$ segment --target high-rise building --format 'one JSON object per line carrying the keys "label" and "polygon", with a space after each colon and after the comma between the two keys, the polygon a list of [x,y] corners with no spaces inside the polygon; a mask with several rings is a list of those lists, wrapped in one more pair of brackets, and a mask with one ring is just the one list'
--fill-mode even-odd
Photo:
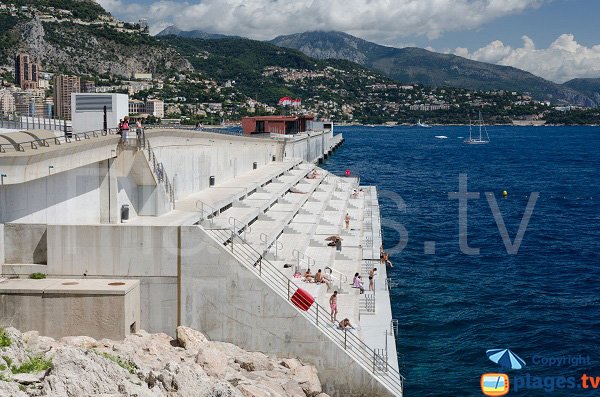
{"label": "high-rise building", "polygon": [[65,120],[71,120],[71,94],[80,92],[80,78],[76,76],[56,75],[54,78],[54,91],[53,95],[54,103],[55,117]]}
{"label": "high-rise building", "polygon": [[10,91],[6,90],[0,90],[0,114],[6,114],[15,112],[15,100],[13,95]]}
{"label": "high-rise building", "polygon": [[96,91],[96,86],[94,81],[90,80],[83,80],[85,81],[81,81],[81,85],[80,90],[81,93],[95,93]]}
{"label": "high-rise building", "polygon": [[23,89],[35,89],[39,88],[38,82],[40,77],[41,69],[40,64],[35,62],[26,54],[18,54],[15,58],[15,82]]}
{"label": "high-rise building", "polygon": [[164,103],[162,100],[154,99],[149,99],[146,103],[146,113],[147,113],[161,119],[164,118]]}

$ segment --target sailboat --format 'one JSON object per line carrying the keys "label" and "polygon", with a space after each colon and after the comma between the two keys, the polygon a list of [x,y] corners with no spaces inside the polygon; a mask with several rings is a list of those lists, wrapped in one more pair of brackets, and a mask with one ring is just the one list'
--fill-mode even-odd
{"label": "sailboat", "polygon": [[425,123],[422,123],[420,119],[419,119],[416,125],[417,127],[426,128],[431,128],[431,126]]}
{"label": "sailboat", "polygon": [[[472,135],[472,125],[470,121],[469,130],[469,138],[465,140],[464,141],[465,144],[486,144],[490,142],[489,136],[487,132],[487,130],[484,124],[481,112],[479,112],[479,137],[477,138],[473,138]],[[482,138],[482,133],[484,131],[486,136],[486,140]]]}

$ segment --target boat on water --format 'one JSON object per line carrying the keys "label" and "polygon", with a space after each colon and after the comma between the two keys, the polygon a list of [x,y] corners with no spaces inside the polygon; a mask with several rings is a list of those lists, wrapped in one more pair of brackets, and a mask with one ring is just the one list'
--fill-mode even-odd
{"label": "boat on water", "polygon": [[448,137],[444,135],[437,135],[439,136],[435,136],[435,138],[440,139],[448,139]]}
{"label": "boat on water", "polygon": [[431,128],[431,126],[425,123],[422,123],[420,119],[419,119],[416,125],[417,127],[424,128]]}
{"label": "boat on water", "polygon": [[[472,124],[470,120],[469,127],[469,138],[464,140],[464,144],[486,144],[490,142],[489,136],[482,117],[481,112],[479,112],[479,121],[478,119],[479,127],[479,137],[472,137]],[[482,133],[485,132],[486,139],[483,139]]]}

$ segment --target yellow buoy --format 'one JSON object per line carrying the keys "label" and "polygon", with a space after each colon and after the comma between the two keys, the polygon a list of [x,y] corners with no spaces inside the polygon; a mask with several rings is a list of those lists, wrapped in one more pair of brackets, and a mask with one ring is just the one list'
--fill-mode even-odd
{"label": "yellow buoy", "polygon": [[504,196],[502,197],[507,197],[508,195],[508,193],[505,189],[502,194]]}

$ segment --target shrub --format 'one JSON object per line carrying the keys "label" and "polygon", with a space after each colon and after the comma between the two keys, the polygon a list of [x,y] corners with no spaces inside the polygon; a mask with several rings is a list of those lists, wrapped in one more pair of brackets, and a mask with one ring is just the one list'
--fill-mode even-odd
{"label": "shrub", "polygon": [[29,277],[32,279],[45,279],[46,277],[47,276],[43,273],[37,272],[36,273],[32,273]]}
{"label": "shrub", "polygon": [[12,342],[9,336],[7,335],[5,330],[1,328],[0,329],[0,348],[2,347],[6,347],[11,346]]}
{"label": "shrub", "polygon": [[129,360],[124,359],[118,356],[112,355],[106,352],[102,352],[100,353],[96,351],[94,351],[94,352],[111,361],[112,361],[126,370],[131,374],[135,374],[135,373],[138,368],[136,364]]}
{"label": "shrub", "polygon": [[13,374],[24,373],[31,373],[44,371],[49,369],[52,367],[52,363],[50,359],[46,359],[42,356],[29,357],[29,361],[25,362],[19,366],[11,365],[11,370]]}

